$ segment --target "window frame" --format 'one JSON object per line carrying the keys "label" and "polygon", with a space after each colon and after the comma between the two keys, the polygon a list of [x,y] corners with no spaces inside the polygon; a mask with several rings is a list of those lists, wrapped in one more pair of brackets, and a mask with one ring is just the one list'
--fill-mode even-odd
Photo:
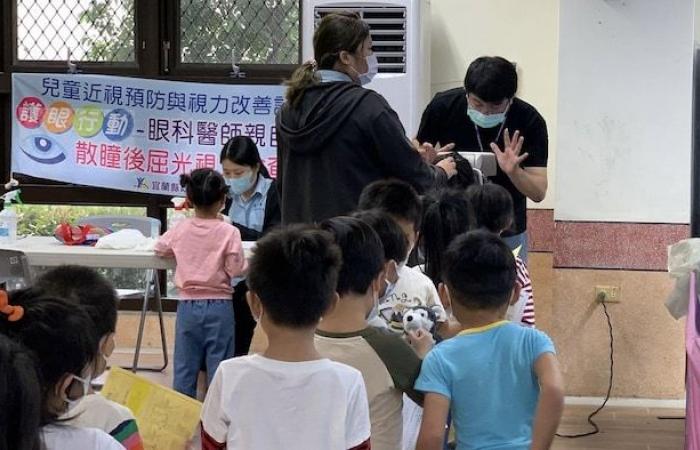
{"label": "window frame", "polygon": [[[241,68],[247,78],[232,78],[229,64],[199,64],[181,63],[165,68],[165,63],[178,61],[175,56],[179,55],[180,21],[180,0],[134,0],[135,62],[106,63],[102,62],[76,62],[79,72],[87,74],[101,74],[167,80],[231,84],[278,84],[290,77],[297,65],[286,65],[242,64]],[[0,10],[3,42],[0,48],[0,109],[0,143],[5,150],[0,162],[0,172],[6,181],[10,175],[12,114],[10,110],[11,100],[11,77],[13,73],[64,73],[68,70],[64,61],[45,61],[17,60],[17,0],[3,1]],[[37,178],[21,176],[16,178],[22,183],[23,199],[26,203],[146,206],[149,216],[159,218],[165,226],[166,208],[170,206],[170,196],[146,194],[75,185]],[[299,0],[299,60],[302,52],[301,18],[303,1]],[[171,43],[167,58],[165,49],[166,41]]]}

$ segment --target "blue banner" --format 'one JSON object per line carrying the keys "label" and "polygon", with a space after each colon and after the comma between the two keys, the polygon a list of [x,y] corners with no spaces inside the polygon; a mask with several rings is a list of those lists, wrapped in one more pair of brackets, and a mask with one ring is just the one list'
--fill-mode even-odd
{"label": "blue banner", "polygon": [[207,167],[220,169],[219,156],[222,147],[232,136],[247,135],[256,142],[264,162],[272,175],[276,176],[276,142],[275,115],[284,102],[284,86],[204,84],[97,75],[22,74],[16,73],[12,75],[13,91],[12,172],[69,183],[147,193],[182,195],[178,177],[196,168]]}

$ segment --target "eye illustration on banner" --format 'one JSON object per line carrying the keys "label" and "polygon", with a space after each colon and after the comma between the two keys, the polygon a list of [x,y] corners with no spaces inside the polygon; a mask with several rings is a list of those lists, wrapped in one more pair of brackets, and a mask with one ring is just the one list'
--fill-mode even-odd
{"label": "eye illustration on banner", "polygon": [[114,109],[105,115],[102,131],[105,136],[112,141],[120,142],[129,136],[133,130],[134,122],[132,115],[127,111],[123,109]]}
{"label": "eye illustration on banner", "polygon": [[38,163],[47,164],[58,164],[66,159],[65,151],[62,146],[47,136],[41,135],[34,135],[26,138],[20,145],[21,150],[30,158]]}

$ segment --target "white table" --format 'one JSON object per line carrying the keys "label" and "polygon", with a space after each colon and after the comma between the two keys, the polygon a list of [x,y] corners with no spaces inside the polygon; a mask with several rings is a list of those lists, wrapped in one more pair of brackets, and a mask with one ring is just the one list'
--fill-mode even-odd
{"label": "white table", "polygon": [[[27,256],[30,266],[55,266],[67,264],[74,264],[92,267],[117,268],[153,269],[161,270],[174,269],[176,266],[174,258],[164,258],[157,256],[151,251],[121,250],[100,249],[89,246],[69,246],[61,243],[53,237],[37,236],[32,236],[18,239],[13,245],[0,244],[0,249],[17,250],[21,251]],[[244,241],[243,245],[246,258],[250,258],[255,241]]]}
{"label": "white table", "polygon": [[5,244],[0,244],[0,249],[17,250],[22,251],[26,256],[31,266],[57,266],[67,264],[72,264],[93,267],[122,268],[149,269],[175,269],[175,258],[160,258],[151,251],[119,250],[99,249],[89,246],[71,246],[63,244],[53,237],[35,236],[21,238],[11,245]]}
{"label": "white table", "polygon": [[[165,258],[157,256],[151,251],[98,249],[90,246],[69,246],[61,243],[53,237],[31,236],[19,239],[13,244],[0,244],[0,250],[11,250],[20,251],[24,253],[30,266],[57,266],[67,264],[86,266],[90,267],[147,269],[149,273],[147,277],[142,309],[132,370],[142,369],[162,371],[168,366],[168,359],[160,289],[157,271],[176,268],[175,258]],[[151,287],[153,288],[161,330],[161,337],[164,363],[162,367],[156,368],[139,368],[138,364]],[[243,242],[245,257],[249,258],[256,242]]]}

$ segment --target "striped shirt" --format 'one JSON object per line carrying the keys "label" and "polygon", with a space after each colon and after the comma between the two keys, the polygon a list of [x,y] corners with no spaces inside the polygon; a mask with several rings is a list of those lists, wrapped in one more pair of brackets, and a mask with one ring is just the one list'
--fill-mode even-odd
{"label": "striped shirt", "polygon": [[525,264],[521,258],[516,256],[516,271],[517,279],[521,286],[521,295],[526,294],[527,298],[522,317],[521,322],[524,326],[535,327],[535,312],[533,291],[532,284],[529,272]]}

